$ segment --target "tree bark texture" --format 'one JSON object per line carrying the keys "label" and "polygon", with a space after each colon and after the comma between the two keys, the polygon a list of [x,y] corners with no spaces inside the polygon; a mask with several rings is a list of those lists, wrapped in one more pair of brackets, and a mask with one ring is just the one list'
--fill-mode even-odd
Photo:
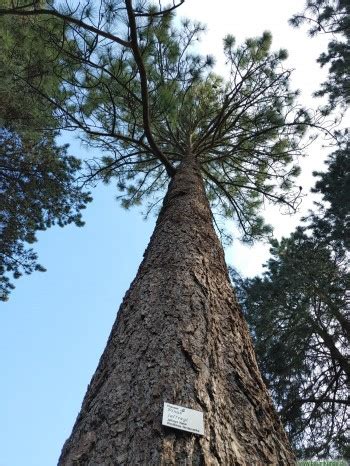
{"label": "tree bark texture", "polygon": [[[239,308],[229,279],[222,246],[213,228],[212,215],[205,193],[200,171],[194,159],[188,158],[180,167],[171,182],[153,234],[136,277],[123,301],[104,352],[86,394],[72,433],[62,449],[59,466],[142,465],[295,465],[295,458],[260,375],[248,330]],[[201,436],[161,426],[164,401],[204,412],[205,435]]]}

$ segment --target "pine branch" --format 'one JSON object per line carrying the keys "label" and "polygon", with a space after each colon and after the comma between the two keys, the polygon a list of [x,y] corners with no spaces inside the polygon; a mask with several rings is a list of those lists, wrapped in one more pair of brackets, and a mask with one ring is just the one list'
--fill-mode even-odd
{"label": "pine branch", "polygon": [[127,48],[131,48],[131,43],[122,39],[119,37],[113,34],[88,24],[81,20],[68,15],[63,14],[56,10],[37,8],[33,4],[34,8],[33,10],[26,10],[22,7],[18,7],[7,9],[0,9],[0,16],[10,15],[27,16],[38,16],[40,15],[53,16],[63,20],[66,24],[73,24],[98,35],[111,40]]}
{"label": "pine branch", "polygon": [[131,46],[136,63],[139,71],[141,88],[143,121],[145,134],[151,149],[154,153],[164,165],[169,176],[171,177],[175,174],[175,170],[171,163],[155,142],[151,128],[149,104],[148,83],[146,70],[138,44],[137,27],[135,17],[135,15],[132,4],[132,0],[125,0],[129,22],[131,42]]}

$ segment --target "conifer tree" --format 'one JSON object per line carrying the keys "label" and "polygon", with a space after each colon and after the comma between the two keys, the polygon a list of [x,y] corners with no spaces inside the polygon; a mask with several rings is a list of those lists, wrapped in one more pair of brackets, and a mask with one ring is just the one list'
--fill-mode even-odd
{"label": "conifer tree", "polygon": [[[204,29],[202,25],[185,20],[178,26],[173,19],[174,12],[184,1],[163,8],[143,1],[125,0],[79,5],[74,9],[34,4],[20,4],[0,9],[0,15],[39,18],[41,28],[50,27],[51,21],[61,25],[67,40],[51,34],[49,46],[57,48],[57,66],[52,67],[62,85],[57,92],[48,93],[40,83],[32,87],[56,109],[63,126],[79,130],[90,146],[105,154],[90,163],[86,181],[101,179],[116,182],[126,208],[148,197],[151,209],[167,190],[155,229],[137,275],[125,297],[98,367],[89,387],[71,436],[64,446],[59,464],[294,464],[295,460],[258,371],[250,338],[230,284],[222,248],[214,230],[212,213],[237,220],[245,240],[261,237],[269,231],[258,212],[266,199],[293,208],[299,196],[299,189],[293,189],[293,178],[299,173],[295,158],[304,152],[302,139],[308,126],[318,125],[296,101],[296,93],[289,89],[290,71],[283,67],[286,51],[272,52],[269,32],[237,46],[233,36],[224,37],[224,50],[228,71],[228,78],[219,77],[212,70],[213,58],[199,56],[192,46]],[[205,433],[202,437],[162,427],[161,413],[164,400],[205,412]]]}
{"label": "conifer tree", "polygon": [[[349,457],[349,444],[348,421],[350,404],[348,395],[349,373],[349,331],[350,327],[349,300],[349,218],[350,194],[348,129],[338,132],[337,148],[327,159],[328,172],[314,174],[320,177],[312,191],[323,195],[322,202],[316,203],[317,209],[308,216],[300,227],[287,238],[272,242],[271,258],[266,265],[266,271],[263,276],[243,280],[234,269],[230,272],[253,336],[261,371],[277,406],[290,439],[299,457],[310,458]],[[304,12],[294,15],[290,22],[294,27],[306,23],[310,26],[309,35],[330,34],[328,52],[321,55],[318,61],[322,66],[330,65],[328,78],[319,91],[314,92],[316,96],[328,95],[329,105],[323,109],[326,114],[335,109],[347,110],[349,99],[349,12],[349,2],[341,0],[307,0]]]}
{"label": "conifer tree", "polygon": [[[60,124],[55,114],[55,108],[42,96],[33,90],[39,82],[48,94],[59,89],[60,81],[50,69],[56,60],[57,51],[50,47],[48,41],[44,39],[36,18],[8,17],[0,17],[0,24],[0,184],[0,240],[1,244],[0,259],[0,300],[6,301],[14,285],[11,278],[18,278],[35,270],[45,271],[44,267],[39,264],[36,252],[28,246],[36,241],[36,232],[47,228],[56,223],[62,226],[72,222],[79,226],[83,225],[81,211],[90,200],[89,194],[81,189],[76,180],[81,164],[78,158],[67,155],[67,147],[57,145],[56,140]],[[52,35],[55,31],[55,24],[48,29]]]}
{"label": "conifer tree", "polygon": [[254,339],[260,367],[265,381],[270,389],[290,438],[299,456],[304,459],[314,457],[322,458],[339,457],[350,459],[348,423],[350,408],[348,391],[350,376],[349,354],[350,340],[350,308],[349,304],[350,284],[349,264],[350,174],[350,161],[348,144],[344,142],[328,159],[328,172],[314,174],[320,177],[313,190],[323,195],[322,202],[317,204],[318,209],[309,216],[308,223],[301,226],[289,237],[272,243],[271,258],[266,265],[264,276],[243,280],[234,272],[233,279]]}

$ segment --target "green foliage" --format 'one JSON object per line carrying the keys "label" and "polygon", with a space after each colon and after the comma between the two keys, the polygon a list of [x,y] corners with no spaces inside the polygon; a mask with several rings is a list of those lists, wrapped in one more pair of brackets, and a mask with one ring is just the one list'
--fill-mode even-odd
{"label": "green foliage", "polygon": [[[50,47],[40,26],[40,22],[36,18],[6,17],[0,17],[0,41],[1,45],[0,58],[0,126],[9,128],[21,133],[23,137],[27,136],[32,139],[44,129],[54,129],[60,125],[54,118],[54,108],[47,99],[34,91],[38,86],[49,95],[54,91],[58,91],[60,82],[52,71],[57,55],[56,51]],[[54,34],[54,26],[47,31],[47,35]],[[0,5],[9,4],[9,2],[1,0]]]}
{"label": "green foliage", "polygon": [[[37,261],[37,255],[28,245],[36,241],[36,232],[48,228],[57,223],[60,227],[72,222],[79,226],[83,224],[80,212],[90,200],[90,196],[80,190],[75,180],[81,164],[79,160],[66,154],[66,147],[57,147],[55,139],[60,122],[56,114],[56,108],[38,92],[34,91],[38,87],[48,95],[59,95],[60,82],[53,70],[53,64],[56,63],[57,51],[48,46],[37,19],[0,17],[0,185],[0,239],[1,243],[0,262],[0,300],[6,300],[14,286],[10,278],[18,278],[24,273],[28,274],[35,270],[41,271],[45,270]],[[53,34],[58,22],[47,31]]]}
{"label": "green foliage", "polygon": [[345,268],[344,258],[333,257],[329,249],[298,231],[289,238],[275,243],[271,251],[273,257],[268,264],[268,270],[263,278],[256,278],[242,282],[240,293],[244,310],[253,335],[260,368],[293,444],[300,458],[345,456],[349,442],[346,420],[349,413],[348,385],[349,381],[349,311],[346,300],[346,292],[350,286],[350,277]]}
{"label": "green foliage", "polygon": [[[26,18],[38,18],[42,30],[54,28],[55,33],[43,35],[49,38],[48,50],[56,50],[58,59],[52,68],[56,79],[61,83],[56,92],[47,92],[40,82],[34,86],[40,95],[47,95],[63,125],[79,129],[83,138],[103,156],[88,162],[86,180],[93,183],[99,179],[117,184],[124,207],[129,207],[149,198],[148,210],[157,203],[179,164],[188,155],[196,158],[201,168],[209,199],[217,215],[236,219],[241,229],[243,239],[249,241],[267,234],[270,230],[258,213],[265,199],[295,209],[300,193],[292,184],[298,170],[295,162],[304,149],[302,140],[305,130],[314,124],[309,114],[295,102],[297,94],[289,89],[290,71],[283,66],[287,51],[271,52],[272,37],[268,32],[257,38],[249,39],[242,45],[236,45],[234,38],[228,35],[223,41],[228,73],[226,80],[212,72],[213,58],[198,55],[193,46],[205,29],[201,24],[187,20],[174,22],[173,11],[164,11],[147,1],[133,3],[129,0],[113,3],[102,0],[98,9],[79,6],[75,9],[49,7],[42,13],[32,4],[20,9],[15,6],[9,10]],[[57,30],[61,24],[66,40],[59,40]],[[0,15],[10,12],[0,8]]]}
{"label": "green foliage", "polygon": [[291,24],[298,26],[306,21],[310,26],[309,32],[312,36],[319,33],[330,33],[332,38],[328,45],[328,51],[321,54],[318,61],[322,66],[329,65],[329,76],[326,82],[323,83],[320,90],[315,93],[319,96],[328,95],[329,101],[329,108],[324,110],[327,112],[338,104],[346,108],[350,101],[350,4],[348,0],[308,0],[304,12],[294,16],[291,20]]}
{"label": "green foliage", "polygon": [[56,224],[62,227],[71,223],[82,226],[81,211],[90,200],[89,195],[81,191],[75,180],[75,176],[80,167],[80,161],[66,154],[66,147],[58,147],[50,137],[42,137],[40,141],[32,144],[23,142],[18,136],[5,130],[0,130],[0,180],[1,184],[0,199],[0,238],[1,242],[0,263],[0,300],[7,300],[10,290],[14,288],[9,277],[18,278],[24,273],[28,274],[35,270],[44,271],[43,267],[37,263],[37,254],[26,246],[36,241],[35,233],[39,230],[44,230]]}
{"label": "green foliage", "polygon": [[267,262],[265,276],[242,280],[236,273],[232,274],[244,311],[252,332],[261,370],[274,399],[291,440],[301,458],[316,456],[320,458],[337,457],[349,457],[349,435],[347,422],[350,406],[348,387],[350,376],[349,352],[350,326],[349,220],[350,216],[349,187],[349,147],[344,145],[328,158],[329,171],[315,174],[320,177],[314,190],[323,194],[324,202],[318,205],[319,209],[309,217],[310,224],[304,228],[299,227],[289,238],[271,242],[271,259]]}
{"label": "green foliage", "polygon": [[314,174],[322,178],[316,182],[314,192],[320,192],[323,196],[323,203],[318,204],[318,215],[312,215],[312,219],[314,235],[318,238],[326,239],[330,242],[335,242],[341,247],[350,250],[350,217],[349,213],[350,197],[350,142],[343,142],[335,152],[330,155],[327,162],[328,170],[325,174],[317,172]]}

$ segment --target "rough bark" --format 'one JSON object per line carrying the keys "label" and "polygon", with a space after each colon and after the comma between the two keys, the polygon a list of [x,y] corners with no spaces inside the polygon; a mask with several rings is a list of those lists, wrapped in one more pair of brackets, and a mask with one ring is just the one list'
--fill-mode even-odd
{"label": "rough bark", "polygon": [[[294,465],[295,459],[260,375],[247,327],[236,301],[229,279],[222,247],[213,228],[211,213],[199,171],[194,160],[188,158],[180,167],[171,182],[158,220],[137,275],[123,301],[103,355],[89,387],[71,436],[64,445],[58,465],[278,465]],[[161,426],[163,401],[203,411],[205,422],[205,436],[200,436]]]}

